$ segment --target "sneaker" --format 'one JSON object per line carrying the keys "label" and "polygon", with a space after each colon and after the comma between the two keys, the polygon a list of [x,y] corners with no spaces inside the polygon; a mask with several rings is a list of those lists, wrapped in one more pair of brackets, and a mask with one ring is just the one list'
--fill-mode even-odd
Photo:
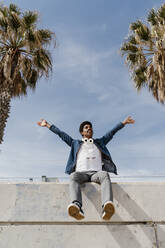
{"label": "sneaker", "polygon": [[68,207],[68,214],[72,217],[73,217],[78,220],[80,220],[84,218],[84,214],[82,209],[76,204],[75,203],[71,203]]}
{"label": "sneaker", "polygon": [[102,218],[105,220],[110,220],[110,219],[113,215],[115,212],[115,207],[112,201],[109,201],[105,203],[103,207],[103,213]]}

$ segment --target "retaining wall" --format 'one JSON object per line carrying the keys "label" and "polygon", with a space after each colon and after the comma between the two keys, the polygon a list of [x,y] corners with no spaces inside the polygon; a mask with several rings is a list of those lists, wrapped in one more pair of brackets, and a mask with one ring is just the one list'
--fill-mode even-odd
{"label": "retaining wall", "polygon": [[116,207],[116,212],[110,221],[103,221],[101,217],[101,199],[100,186],[93,183],[87,183],[82,186],[83,204],[83,209],[85,213],[85,219],[79,222],[67,215],[67,207],[69,203],[69,184],[45,182],[39,183],[29,182],[27,183],[0,183],[0,248],[82,248],[86,247],[105,248],[165,248],[165,183],[151,182],[144,183],[140,182],[136,183],[113,183],[114,203]]}

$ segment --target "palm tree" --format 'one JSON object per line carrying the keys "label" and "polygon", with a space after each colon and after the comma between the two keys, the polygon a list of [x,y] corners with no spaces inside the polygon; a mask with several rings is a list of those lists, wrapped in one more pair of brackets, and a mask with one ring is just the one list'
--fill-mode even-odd
{"label": "palm tree", "polygon": [[130,25],[130,33],[127,40],[123,44],[121,47],[122,56],[125,56],[127,64],[131,72],[131,74],[137,90],[141,90],[143,87],[147,87],[152,93],[154,98],[159,102],[163,104],[165,101],[165,3],[156,11],[153,9],[149,12],[146,24],[138,20]]}
{"label": "palm tree", "polygon": [[18,7],[14,4],[10,4],[8,8],[0,4],[0,145],[3,140],[5,126],[10,112],[10,102],[13,97],[19,97],[22,95],[27,95],[28,88],[35,89],[37,81],[40,77],[44,76],[48,77],[52,69],[52,62],[50,53],[47,49],[48,45],[50,45],[53,40],[55,45],[55,34],[47,29],[37,29],[38,14],[36,12],[28,11],[22,13]]}

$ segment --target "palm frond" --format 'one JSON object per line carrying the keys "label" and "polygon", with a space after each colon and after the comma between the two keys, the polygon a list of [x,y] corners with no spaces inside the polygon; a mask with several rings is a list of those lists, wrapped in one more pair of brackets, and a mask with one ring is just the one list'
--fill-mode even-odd
{"label": "palm frond", "polygon": [[129,42],[125,42],[120,49],[124,54],[128,52],[135,53],[139,50],[138,49],[137,46],[134,45]]}
{"label": "palm frond", "polygon": [[142,26],[142,22],[140,20],[136,20],[138,21],[131,23],[130,28],[129,26],[130,30],[134,31],[141,27]]}
{"label": "palm frond", "polygon": [[25,26],[25,29],[29,29],[33,26],[36,26],[37,20],[38,22],[38,13],[36,12],[28,11],[27,10],[24,14],[22,19]]}
{"label": "palm frond", "polygon": [[165,20],[165,4],[163,4],[158,11],[158,16],[164,20]]}
{"label": "palm frond", "polygon": [[32,89],[34,91],[36,88],[36,84],[39,76],[37,71],[34,69],[31,71],[31,75],[29,79],[28,80],[28,84],[27,82],[28,87]]}
{"label": "palm frond", "polygon": [[26,43],[26,47],[28,47],[30,51],[36,49],[34,48],[40,47],[41,49],[42,45],[39,39],[39,37],[37,33],[37,31],[35,31],[31,29],[29,30],[28,31],[25,36]]}
{"label": "palm frond", "polygon": [[35,66],[39,68],[40,75],[42,76],[44,73],[47,77],[48,76],[50,71],[51,71],[52,67],[51,56],[49,52],[43,49],[39,49],[35,51],[33,62],[34,62]]}
{"label": "palm frond", "polygon": [[8,8],[3,6],[4,5],[0,6],[0,17],[8,17]]}
{"label": "palm frond", "polygon": [[146,84],[146,79],[145,72],[146,68],[141,66],[140,67],[136,69],[133,75],[133,76],[135,83],[135,87],[136,87],[138,91],[142,89],[141,88],[145,86]]}
{"label": "palm frond", "polygon": [[21,60],[21,68],[22,74],[25,79],[28,78],[30,73],[31,73],[32,67],[32,61],[27,57],[23,57]]}
{"label": "palm frond", "polygon": [[133,45],[137,45],[138,44],[136,39],[135,36],[136,35],[130,35],[128,39],[128,42]]}
{"label": "palm frond", "polygon": [[17,31],[21,26],[22,23],[21,20],[17,14],[17,13],[14,12],[10,14],[10,18],[8,18],[8,22],[11,29],[16,31],[17,33]]}
{"label": "palm frond", "polygon": [[49,31],[51,30],[45,29],[41,29],[37,31],[37,34],[39,39],[42,45],[43,44],[47,44],[48,43],[49,44],[52,40],[53,32]]}
{"label": "palm frond", "polygon": [[151,34],[149,28],[144,24],[142,25],[138,28],[136,30],[136,34],[138,34],[138,35],[141,40],[148,41],[151,39]]}
{"label": "palm frond", "polygon": [[16,6],[18,5],[12,4],[10,4],[9,7],[9,11],[12,12],[17,13],[15,14],[20,15],[21,13],[20,9]]}
{"label": "palm frond", "polygon": [[147,19],[150,24],[151,22],[151,26],[152,24],[153,26],[157,24],[157,15],[154,9],[151,9],[148,15]]}
{"label": "palm frond", "polygon": [[[138,60],[138,56],[135,54],[130,53],[130,54],[127,55],[126,59],[128,63],[131,63],[130,67],[134,66],[135,65],[137,64]],[[132,65],[133,66],[131,66],[131,65]]]}
{"label": "palm frond", "polygon": [[6,33],[7,32],[8,24],[7,20],[6,19],[1,17],[0,20],[0,29],[1,31]]}
{"label": "palm frond", "polygon": [[13,91],[12,93],[12,97],[18,97],[22,95],[27,95],[27,85],[22,77],[21,73],[19,72],[18,72],[15,78],[13,83],[14,83]]}

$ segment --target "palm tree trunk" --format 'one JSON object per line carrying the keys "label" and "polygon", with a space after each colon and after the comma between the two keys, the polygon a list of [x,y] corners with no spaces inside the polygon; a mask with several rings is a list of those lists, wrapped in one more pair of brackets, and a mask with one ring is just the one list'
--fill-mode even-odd
{"label": "palm tree trunk", "polygon": [[13,92],[13,83],[15,75],[16,75],[18,62],[19,58],[18,53],[15,51],[13,55],[11,49],[11,56],[9,56],[9,53],[5,58],[5,64],[3,69],[3,73],[2,73],[4,77],[2,81],[4,82],[1,84],[0,93],[0,144],[2,144],[3,140],[4,133],[8,117],[9,117],[10,111],[10,104]]}
{"label": "palm tree trunk", "polygon": [[0,92],[0,144],[2,144],[3,140],[4,133],[8,117],[9,117],[10,109],[11,95],[6,91],[2,91],[4,92]]}

